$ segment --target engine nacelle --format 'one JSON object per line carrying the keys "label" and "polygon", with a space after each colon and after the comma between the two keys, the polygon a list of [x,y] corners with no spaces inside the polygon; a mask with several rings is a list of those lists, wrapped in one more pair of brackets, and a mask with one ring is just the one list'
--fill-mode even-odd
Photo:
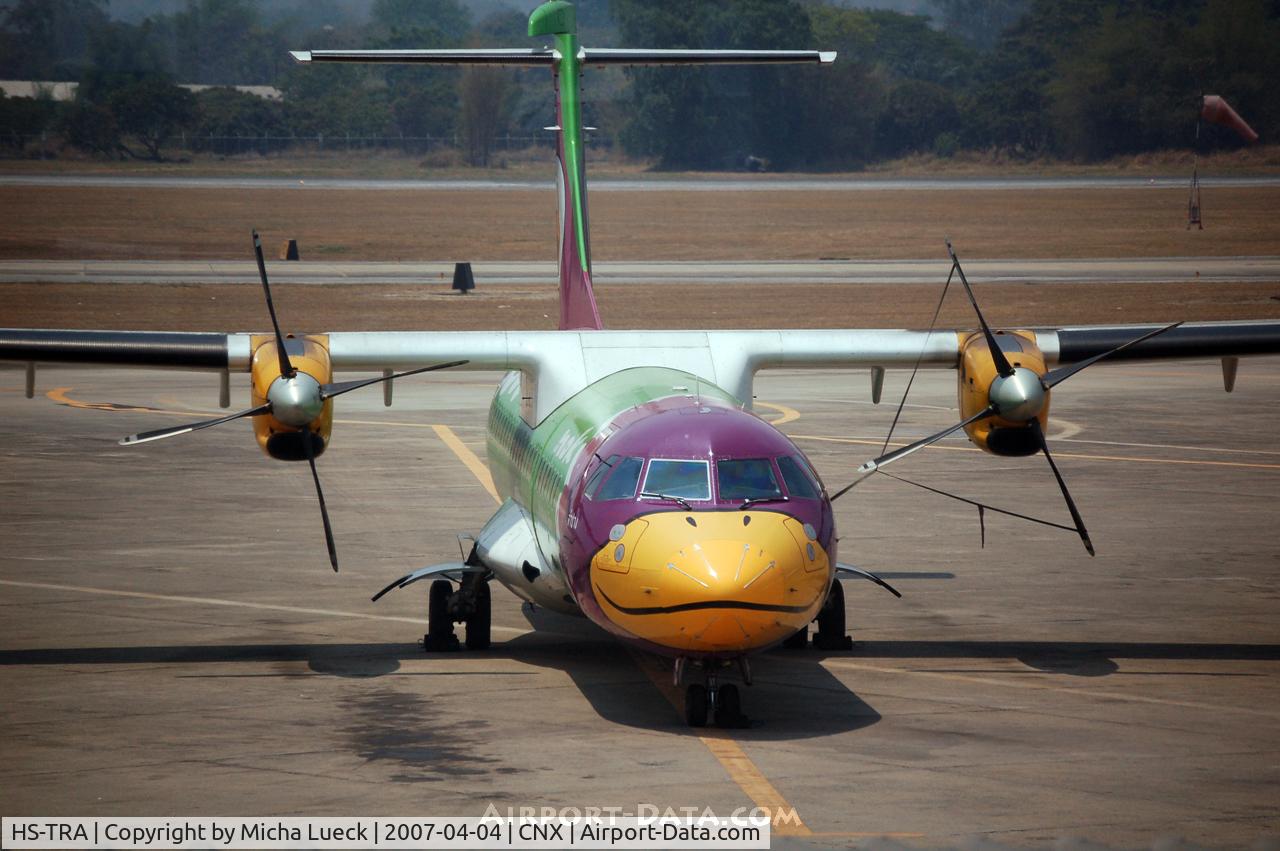
{"label": "engine nacelle", "polygon": [[[332,382],[333,373],[326,336],[286,336],[285,345],[290,361],[299,374],[292,383],[282,376],[275,337],[271,335],[254,335],[251,342],[252,350],[251,370],[253,407],[259,406],[271,400],[273,412],[252,417],[255,435],[259,445],[266,454],[279,460],[300,461],[308,457],[303,440],[311,440],[313,457],[321,455],[329,443],[333,418],[333,400],[319,401],[319,386]],[[299,424],[284,422],[282,417]]]}
{"label": "engine nacelle", "polygon": [[[1035,335],[1028,331],[995,331],[994,337],[1011,366],[1021,371],[1017,377],[1035,378],[1036,387],[1030,389],[1034,397],[1024,419],[1010,419],[995,415],[980,420],[966,427],[965,432],[973,443],[984,451],[1003,456],[1023,456],[1035,454],[1040,448],[1040,440],[1029,426],[1031,418],[1039,419],[1042,430],[1048,431],[1049,392],[1040,390],[1038,379],[1046,373],[1045,359],[1035,342]],[[982,331],[960,334],[960,360],[958,374],[958,399],[962,420],[975,415],[992,403],[992,387],[1000,378],[987,341]],[[1006,405],[1005,410],[1016,410],[1013,406]],[[1037,394],[1043,392],[1043,401]]]}

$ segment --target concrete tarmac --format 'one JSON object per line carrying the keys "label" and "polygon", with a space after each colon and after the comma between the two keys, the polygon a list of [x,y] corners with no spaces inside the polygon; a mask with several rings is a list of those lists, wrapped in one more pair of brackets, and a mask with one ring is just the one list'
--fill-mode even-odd
{"label": "concrete tarmac", "polygon": [[[660,283],[879,284],[938,284],[946,279],[950,261],[936,259],[881,261],[828,260],[824,261],[658,262],[613,261],[593,263],[594,278],[601,283],[640,284]],[[1150,283],[1197,283],[1239,281],[1275,282],[1280,279],[1280,257],[1196,257],[1014,260],[1002,259],[964,259],[967,278],[976,282],[1078,283],[1083,282]],[[0,260],[0,282],[201,284],[206,283],[258,283],[258,271],[254,261]],[[267,264],[274,283],[313,284],[434,284],[453,280],[454,262],[386,262],[278,261]],[[471,263],[477,284],[555,284],[558,276],[555,261],[493,262]]]}
{"label": "concrete tarmac", "polygon": [[[513,595],[494,589],[494,647],[485,653],[423,654],[425,582],[370,604],[369,595],[413,567],[457,558],[456,533],[477,531],[496,505],[442,435],[483,456],[483,420],[496,375],[446,374],[397,382],[395,408],[384,409],[376,389],[339,400],[332,447],[319,462],[343,568],[330,571],[307,467],[263,458],[243,422],[139,447],[117,447],[118,436],[217,413],[215,375],[42,368],[35,400],[22,399],[22,371],[0,370],[0,695],[0,813],[7,815],[481,815],[489,807],[692,807],[725,815],[761,804],[794,809],[800,822],[780,828],[774,848],[1030,845],[1075,838],[1123,848],[1184,841],[1238,847],[1280,837],[1280,628],[1277,411],[1280,357],[1243,361],[1235,393],[1224,395],[1216,362],[1092,367],[1055,391],[1050,440],[1099,550],[1090,560],[1074,535],[989,514],[983,550],[974,509],[878,476],[837,502],[841,558],[887,575],[906,595],[898,601],[867,582],[845,582],[853,651],[772,651],[755,662],[756,684],[743,692],[749,730],[691,732],[643,662],[584,622],[546,617],[535,632]],[[820,371],[763,373],[756,386],[761,410],[806,450],[833,490],[881,446],[894,405],[871,406],[866,375]],[[1057,522],[1070,522],[1044,459],[997,459],[950,439],[899,463],[897,474]],[[895,437],[906,441],[954,422],[954,375],[920,375]],[[908,376],[891,373],[884,398],[896,401]],[[243,384],[232,405],[248,406]]]}

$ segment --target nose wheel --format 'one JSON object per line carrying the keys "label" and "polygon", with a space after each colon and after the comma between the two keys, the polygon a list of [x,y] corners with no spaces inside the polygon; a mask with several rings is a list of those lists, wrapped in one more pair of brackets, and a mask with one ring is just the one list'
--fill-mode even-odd
{"label": "nose wheel", "polygon": [[[686,687],[684,705],[686,722],[690,727],[699,728],[705,727],[712,718],[716,726],[723,728],[744,728],[749,726],[749,720],[742,711],[739,687],[733,683],[719,684],[716,670],[708,668],[706,672],[705,683],[693,683]],[[683,668],[683,664],[677,664],[678,671]],[[744,680],[749,684],[749,672]],[[746,671],[745,660],[742,660],[744,672]]]}
{"label": "nose wheel", "polygon": [[428,610],[428,630],[423,638],[422,647],[426,652],[457,651],[463,646],[454,631],[454,623],[459,622],[465,624],[465,647],[469,650],[484,650],[490,647],[491,601],[489,584],[485,579],[473,574],[465,574],[456,592],[452,582],[446,579],[434,580],[430,586]]}

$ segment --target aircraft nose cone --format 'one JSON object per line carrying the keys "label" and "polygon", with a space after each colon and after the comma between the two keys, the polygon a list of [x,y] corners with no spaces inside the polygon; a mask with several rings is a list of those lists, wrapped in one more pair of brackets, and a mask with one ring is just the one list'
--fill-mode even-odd
{"label": "aircraft nose cone", "polygon": [[825,551],[798,520],[775,512],[666,512],[647,516],[628,525],[626,535],[604,547],[592,562],[593,589],[603,612],[614,624],[634,636],[674,652],[730,655],[756,649],[781,641],[808,623],[816,614],[830,578],[830,563]]}

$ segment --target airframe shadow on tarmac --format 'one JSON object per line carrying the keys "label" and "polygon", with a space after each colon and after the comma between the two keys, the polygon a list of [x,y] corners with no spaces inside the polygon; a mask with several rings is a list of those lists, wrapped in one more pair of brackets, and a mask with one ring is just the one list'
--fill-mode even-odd
{"label": "airframe shadow on tarmac", "polygon": [[[847,652],[825,654],[812,650],[777,650],[754,659],[755,684],[743,694],[754,725],[734,735],[760,740],[784,740],[817,737],[860,729],[878,722],[881,715],[820,664],[793,664],[797,654],[810,663],[829,658],[908,660],[973,660],[1018,659],[1035,671],[1090,677],[1107,676],[1120,670],[1117,660],[1280,660],[1280,645],[1148,642],[961,641],[863,641]],[[159,645],[0,650],[0,667],[29,665],[257,663],[306,662],[309,671],[292,673],[276,669],[216,676],[322,676],[373,678],[391,675],[421,677],[522,677],[520,671],[402,671],[402,661],[447,657],[453,654],[426,654],[414,643]],[[566,672],[599,716],[615,724],[691,735],[678,714],[621,645],[585,622],[553,615],[550,630],[529,632],[470,656],[478,660],[499,658]]]}

